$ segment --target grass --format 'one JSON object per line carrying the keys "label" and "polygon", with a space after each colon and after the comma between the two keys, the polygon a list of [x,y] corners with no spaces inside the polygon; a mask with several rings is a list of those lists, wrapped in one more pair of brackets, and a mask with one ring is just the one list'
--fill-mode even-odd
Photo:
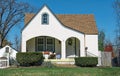
{"label": "grass", "polygon": [[42,67],[22,67],[18,68],[14,68],[0,69],[0,76],[120,76],[120,68],[115,67],[111,68],[88,68],[74,67],[75,68],[71,67],[73,68],[57,67],[52,68]]}

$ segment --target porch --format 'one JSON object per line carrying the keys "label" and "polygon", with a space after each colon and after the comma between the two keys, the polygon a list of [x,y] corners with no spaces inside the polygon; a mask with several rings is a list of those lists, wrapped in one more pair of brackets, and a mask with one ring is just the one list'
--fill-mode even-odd
{"label": "porch", "polygon": [[75,62],[74,58],[71,59],[69,58],[65,59],[45,59],[44,62],[51,62],[53,64],[68,64],[72,65],[76,63]]}
{"label": "porch", "polygon": [[[47,36],[40,36],[38,37],[37,37],[30,39],[27,41],[26,42],[26,52],[47,52],[54,54],[55,54],[55,57],[53,58],[52,59],[57,59],[59,62],[59,59],[70,59],[76,57],[80,57],[80,51],[81,53],[80,48],[80,41],[79,39],[75,37],[71,37],[67,39],[62,41],[56,38]],[[42,53],[44,54],[46,53]],[[48,59],[50,60],[51,60],[51,59]],[[55,61],[53,60],[51,61]]]}

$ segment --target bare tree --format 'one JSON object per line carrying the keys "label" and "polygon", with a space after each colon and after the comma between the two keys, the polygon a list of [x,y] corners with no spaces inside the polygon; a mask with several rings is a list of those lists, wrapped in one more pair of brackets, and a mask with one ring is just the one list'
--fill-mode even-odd
{"label": "bare tree", "polygon": [[120,0],[115,0],[113,7],[115,11],[116,17],[116,27],[117,25],[116,31],[116,35],[119,36],[120,36]]}
{"label": "bare tree", "polygon": [[20,40],[18,36],[19,35],[15,35],[14,40],[14,45],[16,50],[19,51],[20,51]]}
{"label": "bare tree", "polygon": [[2,47],[3,42],[10,31],[14,26],[18,25],[18,23],[19,23],[23,20],[25,12],[32,12],[33,10],[33,9],[28,3],[18,2],[16,1],[18,0],[0,0],[0,47]]}
{"label": "bare tree", "polygon": [[118,66],[120,66],[120,0],[115,0],[113,7],[115,11],[116,17],[116,27],[117,25],[116,32],[116,43],[117,49],[116,50],[118,54],[118,58],[117,63],[118,61]]}
{"label": "bare tree", "polygon": [[99,51],[104,51],[105,39],[105,35],[104,31],[100,30],[102,31],[99,31],[98,40],[98,46],[99,44],[98,48],[99,46]]}

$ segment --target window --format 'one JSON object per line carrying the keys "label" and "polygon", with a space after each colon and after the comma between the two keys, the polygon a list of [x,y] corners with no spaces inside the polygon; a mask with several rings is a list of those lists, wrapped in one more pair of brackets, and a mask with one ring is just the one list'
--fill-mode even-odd
{"label": "window", "polygon": [[54,39],[55,38],[47,37],[39,37],[35,40],[37,40],[36,43],[37,43],[36,46],[37,44],[36,49],[38,51],[49,51],[53,52],[55,48]]}
{"label": "window", "polygon": [[54,42],[53,38],[49,38],[49,36],[46,40],[46,46],[47,50],[52,52],[53,50],[54,52]]}
{"label": "window", "polygon": [[48,24],[49,23],[48,20],[48,14],[46,13],[45,12],[42,16],[42,24]]}
{"label": "window", "polygon": [[53,44],[53,39],[47,39],[47,44]]}
{"label": "window", "polygon": [[6,53],[9,53],[9,47],[6,47]]}
{"label": "window", "polygon": [[38,39],[37,37],[37,51],[44,51],[45,49],[45,41],[43,37],[39,37]]}

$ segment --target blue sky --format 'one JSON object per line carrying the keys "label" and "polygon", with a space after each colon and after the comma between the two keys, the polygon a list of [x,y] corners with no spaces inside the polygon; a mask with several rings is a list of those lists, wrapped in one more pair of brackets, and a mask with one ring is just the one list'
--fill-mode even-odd
{"label": "blue sky", "polygon": [[[115,36],[115,31],[116,25],[115,21],[116,22],[114,9],[113,8],[113,4],[114,0],[23,0],[24,2],[26,2],[35,7],[36,9],[40,9],[44,4],[48,5],[48,6],[52,11],[53,13],[58,14],[94,14],[97,26],[99,30],[103,30],[105,32],[106,36],[106,38],[112,41],[113,43]],[[8,37],[12,43],[14,40],[14,36],[16,35],[20,36],[21,30],[20,32],[20,27],[21,29],[24,25],[22,22],[19,27],[14,27],[12,31],[9,33]],[[18,1],[23,1],[21,0]],[[36,10],[38,11],[40,10]]]}

